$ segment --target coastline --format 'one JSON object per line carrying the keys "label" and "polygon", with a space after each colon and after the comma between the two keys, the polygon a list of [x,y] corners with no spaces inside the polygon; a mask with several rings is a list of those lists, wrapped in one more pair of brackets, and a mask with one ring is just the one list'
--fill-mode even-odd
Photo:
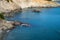
{"label": "coastline", "polygon": [[[23,7],[22,6],[20,7],[20,5],[19,5],[19,8],[18,7],[15,9],[12,10],[11,8],[8,12],[6,8],[6,11],[4,11],[4,12],[2,11],[4,13],[4,16],[13,16],[12,14],[16,13],[16,12],[21,12],[23,10],[27,8],[56,8],[56,7],[60,7],[60,4],[59,5],[52,6],[50,5],[50,6],[36,6],[35,5],[34,6],[32,5],[32,6],[29,6],[27,7],[25,6],[25,7]],[[0,32],[1,34],[0,34],[1,36],[0,36],[0,40],[4,40],[4,38],[7,33],[8,29],[7,30],[6,29],[4,31]],[[11,29],[10,31],[12,30],[11,28],[13,28],[13,27],[15,28],[14,26],[11,26],[11,28],[8,27],[8,28]],[[10,24],[9,25],[11,25],[11,23],[9,22]],[[8,32],[8,33],[10,33]],[[13,6],[12,6],[13,7]],[[6,23],[5,23],[6,24]],[[1,31],[1,30],[0,31]],[[4,34],[4,35],[3,35]]]}
{"label": "coastline", "polygon": [[60,4],[56,2],[52,1],[41,1],[43,0],[39,1],[41,0],[36,0],[24,1],[16,0],[18,1],[14,0],[12,1],[14,2],[8,2],[4,0],[5,1],[1,1],[0,4],[0,12],[11,13],[9,12],[15,11],[20,9],[29,8],[35,7],[44,8],[49,8],[56,7],[60,7]]}

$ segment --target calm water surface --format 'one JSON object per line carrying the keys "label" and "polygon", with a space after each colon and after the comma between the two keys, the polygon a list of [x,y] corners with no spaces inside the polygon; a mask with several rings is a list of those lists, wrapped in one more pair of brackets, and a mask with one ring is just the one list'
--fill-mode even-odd
{"label": "calm water surface", "polygon": [[27,11],[23,11],[21,14],[20,12],[16,14],[16,17],[12,18],[8,18],[8,20],[16,20],[26,23],[28,23],[32,26],[29,27],[17,26],[14,30],[10,32],[8,36],[7,35],[6,40],[60,40],[60,8],[46,8],[42,9],[40,13],[36,13],[31,11],[33,10],[29,9]]}

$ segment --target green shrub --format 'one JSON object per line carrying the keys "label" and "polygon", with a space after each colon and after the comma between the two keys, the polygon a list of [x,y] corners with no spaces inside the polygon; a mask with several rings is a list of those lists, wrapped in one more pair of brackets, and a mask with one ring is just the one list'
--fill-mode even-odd
{"label": "green shrub", "polygon": [[0,15],[0,19],[5,19],[3,14],[1,12]]}

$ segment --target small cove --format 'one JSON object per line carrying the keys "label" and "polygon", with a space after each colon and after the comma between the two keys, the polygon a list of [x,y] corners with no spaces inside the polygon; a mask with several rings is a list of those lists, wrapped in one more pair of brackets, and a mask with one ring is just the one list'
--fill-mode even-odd
{"label": "small cove", "polygon": [[[13,30],[10,32],[6,38],[6,40],[60,40],[60,8],[44,8],[40,10],[42,12],[38,13],[32,12],[32,9],[27,9],[27,11],[25,11],[23,10],[20,14],[20,12],[15,14],[15,17],[9,18],[5,18],[8,20],[14,20],[21,21],[21,22],[30,24],[32,26],[28,27],[18,26]],[[39,8],[38,7],[38,9],[39,9]]]}

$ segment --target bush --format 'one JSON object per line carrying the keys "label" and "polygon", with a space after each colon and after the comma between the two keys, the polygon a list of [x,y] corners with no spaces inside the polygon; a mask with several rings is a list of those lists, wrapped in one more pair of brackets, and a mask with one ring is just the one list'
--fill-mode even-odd
{"label": "bush", "polygon": [[5,19],[3,13],[0,13],[0,19]]}

